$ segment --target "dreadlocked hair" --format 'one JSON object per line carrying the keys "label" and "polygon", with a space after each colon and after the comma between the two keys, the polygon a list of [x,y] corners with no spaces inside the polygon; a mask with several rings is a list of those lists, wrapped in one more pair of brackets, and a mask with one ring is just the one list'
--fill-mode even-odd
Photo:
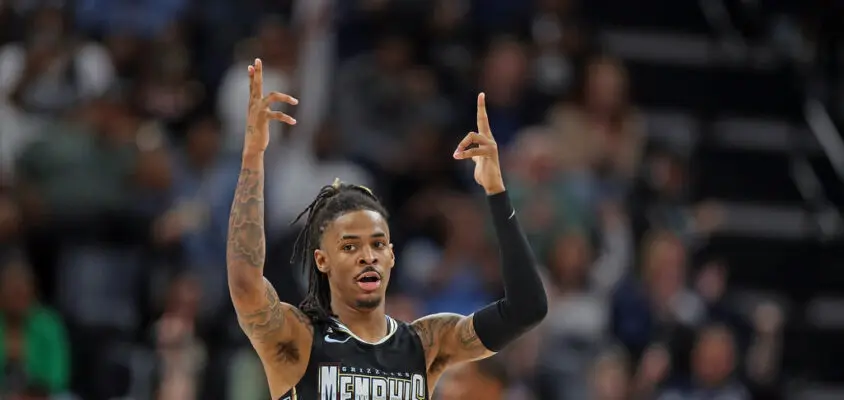
{"label": "dreadlocked hair", "polygon": [[369,210],[379,213],[386,219],[388,215],[387,211],[370,189],[362,186],[343,183],[336,179],[333,184],[322,187],[314,200],[290,225],[294,225],[306,215],[305,225],[301,230],[295,242],[293,256],[290,261],[292,265],[299,258],[308,277],[308,291],[299,308],[315,323],[327,322],[335,316],[331,309],[331,297],[328,279],[327,275],[318,270],[313,254],[315,250],[319,248],[322,236],[326,227],[337,218],[347,213],[362,210]]}

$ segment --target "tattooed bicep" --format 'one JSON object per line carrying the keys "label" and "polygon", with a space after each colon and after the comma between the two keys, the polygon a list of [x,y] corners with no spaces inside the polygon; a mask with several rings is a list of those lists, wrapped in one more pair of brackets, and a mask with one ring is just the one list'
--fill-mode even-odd
{"label": "tattooed bicep", "polygon": [[273,342],[280,340],[292,338],[303,329],[310,331],[312,327],[306,316],[297,308],[289,304],[281,302],[275,289],[268,281],[264,280],[264,298],[260,305],[248,310],[238,309],[237,313],[239,325],[250,339],[258,343]]}
{"label": "tattooed bicep", "polygon": [[280,332],[284,329],[286,321],[286,317],[277,293],[270,283],[265,282],[264,295],[263,301],[253,309],[247,310],[238,309],[238,322],[245,333],[252,339],[260,342],[269,335]]}
{"label": "tattooed bicep", "polygon": [[494,353],[487,349],[480,340],[475,330],[473,316],[464,317],[457,323],[455,336],[456,346],[456,351],[462,355],[464,360],[476,359],[483,357],[490,356]]}
{"label": "tattooed bicep", "polygon": [[426,351],[437,348],[441,344],[441,340],[445,332],[453,331],[458,322],[462,316],[455,314],[444,314],[436,314],[427,316],[415,321],[412,325],[419,336],[423,346]]}
{"label": "tattooed bicep", "polygon": [[487,357],[494,353],[485,348],[475,332],[472,316],[464,316],[456,314],[442,313],[424,317],[414,322],[413,326],[420,338],[431,368]]}

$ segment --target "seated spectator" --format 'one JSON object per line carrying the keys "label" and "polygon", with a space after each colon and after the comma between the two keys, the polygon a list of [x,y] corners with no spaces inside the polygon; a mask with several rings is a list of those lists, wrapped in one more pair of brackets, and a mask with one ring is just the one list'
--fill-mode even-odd
{"label": "seated spectator", "polygon": [[26,399],[44,398],[33,394],[62,394],[67,389],[70,376],[69,363],[69,344],[63,323],[54,311],[38,303],[34,291],[34,278],[28,266],[22,260],[14,260],[3,265],[0,271],[0,397],[13,396],[22,396]]}
{"label": "seated spectator", "polygon": [[560,160],[568,169],[580,172],[585,179],[584,184],[591,186],[594,177],[609,185],[593,194],[600,196],[608,195],[615,196],[627,189],[639,166],[644,139],[643,125],[638,114],[629,102],[627,75],[621,64],[614,59],[598,56],[587,63],[583,85],[576,101],[569,104],[559,104],[549,111],[548,122],[557,133],[557,154]]}
{"label": "seated spectator", "polygon": [[499,284],[494,257],[496,253],[489,251],[488,243],[482,235],[483,217],[475,203],[471,199],[455,196],[450,199],[441,199],[441,203],[435,206],[440,211],[449,228],[445,243],[441,246],[422,240],[407,245],[401,255],[404,262],[404,274],[398,280],[400,286],[406,288],[423,301],[423,314],[431,314],[441,312],[455,312],[467,315],[490,301],[496,295],[492,288]]}
{"label": "seated spectator", "polygon": [[502,400],[506,398],[509,381],[506,367],[497,356],[476,362],[462,364],[449,370],[439,383],[437,391],[439,400]]}
{"label": "seated spectator", "polygon": [[702,330],[697,339],[692,353],[691,378],[681,379],[665,388],[658,397],[659,400],[702,399],[714,399],[725,398],[739,400],[751,399],[750,393],[735,374],[737,362],[736,348],[732,333],[729,329],[721,325],[713,325]]}
{"label": "seated spectator", "polygon": [[595,400],[623,400],[629,398],[630,380],[630,368],[626,356],[622,350],[618,349],[604,352],[595,359],[593,364],[589,381],[589,398]]}
{"label": "seated spectator", "polygon": [[593,227],[593,209],[587,200],[577,190],[577,186],[569,185],[566,179],[567,175],[556,158],[554,132],[544,127],[530,127],[520,131],[513,144],[505,154],[509,177],[508,190],[515,207],[523,211],[522,222],[524,230],[535,251],[544,254],[550,245],[554,231],[565,229],[589,229]]}
{"label": "seated spectator", "polygon": [[706,317],[705,305],[698,295],[686,287],[686,251],[680,238],[672,233],[665,231],[652,234],[643,244],[641,272],[641,280],[633,280],[621,285],[613,298],[613,329],[615,334],[634,356],[638,357],[646,348],[656,342],[668,342],[670,346],[686,346],[691,333]]}

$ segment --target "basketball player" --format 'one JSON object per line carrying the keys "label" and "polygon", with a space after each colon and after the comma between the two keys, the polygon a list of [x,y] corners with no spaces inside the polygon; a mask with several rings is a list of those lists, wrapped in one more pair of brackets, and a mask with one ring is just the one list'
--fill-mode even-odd
{"label": "basketball player", "polygon": [[518,223],[502,180],[496,144],[489,129],[483,93],[478,98],[477,117],[478,133],[469,133],[459,144],[453,158],[475,161],[474,179],[485,189],[501,249],[505,297],[469,316],[446,314],[429,315],[407,325],[385,315],[383,299],[395,261],[385,209],[367,188],[337,182],[324,188],[302,214],[308,218],[296,246],[309,274],[309,292],[300,307],[280,302],[276,291],[262,275],[265,258],[264,216],[264,176],[263,157],[269,141],[268,128],[269,119],[295,124],[294,118],[268,108],[274,102],[299,103],[295,98],[275,92],[263,97],[261,60],[248,67],[251,91],[241,171],[231,211],[227,249],[227,265],[230,293],[241,325],[261,359],[274,400],[358,399],[383,400],[427,400],[444,369],[454,364],[489,357],[540,322],[547,313],[547,300],[532,253]]}

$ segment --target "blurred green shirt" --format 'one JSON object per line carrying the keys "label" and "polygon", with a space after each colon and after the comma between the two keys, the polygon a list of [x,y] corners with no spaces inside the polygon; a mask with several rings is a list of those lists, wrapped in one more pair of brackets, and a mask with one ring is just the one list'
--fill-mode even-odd
{"label": "blurred green shirt", "polygon": [[[537,186],[528,186],[514,179],[509,182],[507,188],[513,205],[519,214],[519,218],[528,239],[540,263],[544,263],[544,259],[555,236],[561,233],[569,231],[588,231],[594,227],[594,210],[591,205],[582,203],[562,178]],[[550,203],[550,220],[546,221],[539,227],[532,226],[530,213],[535,211],[536,200],[543,197],[547,198]]]}
{"label": "blurred green shirt", "polygon": [[[30,310],[23,327],[24,337],[22,367],[26,377],[26,385],[47,389],[54,394],[60,394],[67,389],[70,376],[70,358],[69,341],[62,321],[56,313],[44,307],[36,306]],[[5,316],[0,312],[0,394],[6,389],[5,383],[7,366],[6,343],[7,328],[5,324]]]}

